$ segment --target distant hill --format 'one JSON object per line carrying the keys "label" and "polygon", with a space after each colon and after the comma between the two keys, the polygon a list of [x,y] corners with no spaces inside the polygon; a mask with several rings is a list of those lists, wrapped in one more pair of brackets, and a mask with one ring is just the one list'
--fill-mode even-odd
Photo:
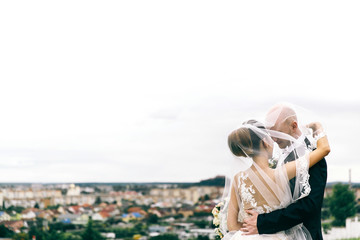
{"label": "distant hill", "polygon": [[214,186],[223,187],[225,184],[225,177],[223,176],[216,176],[216,177],[208,179],[202,180],[200,182],[196,183],[194,183],[194,186]]}

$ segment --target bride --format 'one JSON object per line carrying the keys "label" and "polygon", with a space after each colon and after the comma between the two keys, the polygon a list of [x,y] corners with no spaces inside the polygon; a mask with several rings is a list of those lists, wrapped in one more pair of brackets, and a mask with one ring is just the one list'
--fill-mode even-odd
{"label": "bride", "polygon": [[[225,219],[221,220],[220,228],[224,235],[223,240],[262,239],[311,239],[311,236],[305,227],[301,224],[285,231],[279,232],[275,234],[251,235],[246,235],[240,230],[243,226],[243,219],[248,216],[245,210],[254,210],[261,214],[270,212],[280,208],[284,208],[293,202],[308,195],[310,191],[308,168],[314,165],[323,158],[329,154],[330,150],[329,143],[325,134],[319,135],[317,142],[317,147],[313,152],[308,151],[302,156],[295,155],[297,159],[293,161],[285,163],[280,160],[275,169],[269,166],[269,162],[273,157],[273,152],[275,145],[271,136],[271,130],[267,130],[262,124],[254,120],[250,120],[231,133],[228,138],[228,144],[232,153],[241,160],[248,159],[252,161],[251,167],[243,171],[238,172],[233,178],[230,191],[230,195],[221,210]],[[313,124],[308,126],[316,133],[322,130],[321,124]],[[294,187],[290,185],[290,180],[295,181]],[[293,139],[286,139],[292,141],[297,141]]]}

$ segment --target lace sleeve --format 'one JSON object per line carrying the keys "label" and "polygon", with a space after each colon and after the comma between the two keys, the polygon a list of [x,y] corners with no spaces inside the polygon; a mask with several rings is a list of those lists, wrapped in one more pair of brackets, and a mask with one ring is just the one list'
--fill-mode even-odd
{"label": "lace sleeve", "polygon": [[308,170],[309,172],[309,153],[306,153],[304,156],[296,160],[296,179],[294,188],[293,199],[295,201],[309,195],[311,188],[309,182],[309,178],[310,176]]}
{"label": "lace sleeve", "polygon": [[306,196],[308,196],[311,190],[309,182],[309,151],[305,155],[293,161],[287,163],[280,167],[276,169],[275,173],[276,179],[276,183],[280,188],[282,193],[281,195],[282,205],[283,207]]}

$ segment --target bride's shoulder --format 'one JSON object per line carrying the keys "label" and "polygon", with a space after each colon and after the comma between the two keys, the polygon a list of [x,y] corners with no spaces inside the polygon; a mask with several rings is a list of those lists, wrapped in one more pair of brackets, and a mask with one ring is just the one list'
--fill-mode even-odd
{"label": "bride's shoulder", "polygon": [[246,171],[239,171],[236,175],[235,173],[234,179],[235,181],[240,182],[242,180],[243,180],[247,179],[249,175],[248,174],[248,170],[244,170]]}
{"label": "bride's shoulder", "polygon": [[234,177],[239,177],[245,174],[247,174],[246,171],[247,173],[246,169],[245,171],[240,171],[235,174]]}

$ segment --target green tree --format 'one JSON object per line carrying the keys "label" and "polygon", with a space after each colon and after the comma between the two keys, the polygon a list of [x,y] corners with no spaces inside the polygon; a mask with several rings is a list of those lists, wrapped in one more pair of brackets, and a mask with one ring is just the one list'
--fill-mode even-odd
{"label": "green tree", "polygon": [[76,225],[75,225],[71,223],[64,223],[60,222],[56,222],[54,223],[50,223],[49,226],[49,230],[51,231],[55,230],[54,231],[66,232],[68,230],[72,230],[76,229]]}
{"label": "green tree", "polygon": [[204,194],[206,195],[200,197],[198,200],[198,202],[203,202],[209,200],[210,200],[210,198],[208,194]]}
{"label": "green tree", "polygon": [[14,240],[29,240],[29,236],[25,233],[17,233],[19,234],[15,234],[12,238]]}
{"label": "green tree", "polygon": [[331,223],[327,222],[323,222],[325,223],[322,223],[322,227],[325,234],[328,234],[331,229]]}
{"label": "green tree", "polygon": [[331,214],[330,211],[330,197],[328,196],[325,198],[324,198],[322,207],[321,212],[321,219],[324,220],[329,219]]}
{"label": "green tree", "polygon": [[75,234],[69,233],[64,233],[64,240],[82,240],[81,236]]}
{"label": "green tree", "polygon": [[117,223],[121,220],[119,219],[115,219],[114,217],[110,217],[106,220],[106,224],[107,223],[110,225],[112,225]]}
{"label": "green tree", "polygon": [[354,216],[356,213],[356,208],[355,195],[353,191],[349,189],[349,185],[337,184],[333,186],[333,193],[330,198],[329,200],[330,210],[331,214],[335,217],[335,219],[332,224],[335,226],[345,226],[345,224],[346,218]]}
{"label": "green tree", "polygon": [[46,232],[45,235],[45,239],[48,240],[65,240],[65,238],[63,234],[64,233],[60,233],[56,231],[49,231],[51,232]]}
{"label": "green tree", "polygon": [[60,206],[60,204],[56,204],[58,205],[50,205],[45,208],[47,209],[58,209]]}
{"label": "green tree", "polygon": [[212,216],[212,213],[210,212],[199,212],[195,211],[194,213],[194,217],[199,217]]}
{"label": "green tree", "polygon": [[0,224],[0,237],[11,237],[13,235],[13,231],[10,230],[2,224],[1,226]]}
{"label": "green tree", "polygon": [[197,237],[197,240],[209,240],[211,239],[207,236],[201,236],[201,235]]}
{"label": "green tree", "polygon": [[162,234],[162,235],[151,237],[150,236],[150,240],[179,240],[178,236],[174,234]]}
{"label": "green tree", "polygon": [[158,219],[159,219],[157,215],[152,213],[151,213],[147,216],[146,221],[147,219],[147,223],[152,224],[158,223]]}
{"label": "green tree", "polygon": [[64,240],[82,240],[81,236],[70,233],[64,233]]}
{"label": "green tree", "polygon": [[111,232],[114,232],[116,236],[116,238],[127,238],[131,237],[139,232],[135,231],[137,230],[133,228],[113,228],[112,227]]}
{"label": "green tree", "polygon": [[96,205],[98,205],[102,203],[101,198],[100,196],[97,196],[95,202]]}
{"label": "green tree", "polygon": [[211,226],[210,225],[209,221],[201,220],[199,221],[193,221],[194,224],[199,228],[206,228],[207,226]]}
{"label": "green tree", "polygon": [[42,224],[41,226],[37,225],[38,226],[32,226],[29,231],[28,234],[29,238],[32,239],[32,236],[35,236],[36,240],[46,240],[46,236],[45,232],[41,230],[42,228]]}
{"label": "green tree", "polygon": [[98,231],[93,228],[93,221],[90,217],[89,220],[87,224],[86,228],[83,233],[82,236],[82,240],[102,240],[104,239]]}
{"label": "green tree", "polygon": [[15,211],[16,213],[20,213],[26,208],[19,206],[14,206],[12,205],[6,209],[7,214],[8,213],[12,213],[10,212]]}

